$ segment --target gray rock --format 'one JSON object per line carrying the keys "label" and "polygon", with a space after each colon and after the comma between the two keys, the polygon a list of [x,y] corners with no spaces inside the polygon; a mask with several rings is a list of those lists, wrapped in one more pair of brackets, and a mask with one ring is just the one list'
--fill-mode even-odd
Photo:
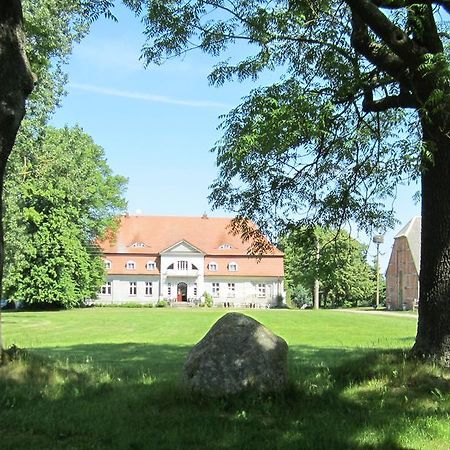
{"label": "gray rock", "polygon": [[248,390],[255,390],[261,392],[274,392],[282,390],[286,385],[288,376],[287,363],[288,346],[285,340],[276,335],[256,320],[240,313],[228,313],[216,322],[202,340],[195,345],[189,353],[183,369],[183,381],[188,388],[194,392],[212,396],[220,396],[237,393]]}

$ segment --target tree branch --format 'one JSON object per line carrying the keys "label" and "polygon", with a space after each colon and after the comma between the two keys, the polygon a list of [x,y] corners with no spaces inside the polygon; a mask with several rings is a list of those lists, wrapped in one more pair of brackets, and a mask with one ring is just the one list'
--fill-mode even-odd
{"label": "tree branch", "polygon": [[404,61],[399,57],[391,52],[384,46],[373,42],[369,35],[367,26],[357,13],[353,12],[352,17],[352,26],[351,43],[354,49],[379,69],[387,73],[403,85],[408,85],[409,83],[408,77]]}
{"label": "tree branch", "polygon": [[345,0],[351,10],[353,15],[357,15],[390,49],[393,52],[402,59],[407,67],[415,69],[421,62],[421,58],[426,51],[409,38],[407,34],[402,29],[397,26],[370,0]]}
{"label": "tree branch", "polygon": [[381,112],[386,111],[393,108],[407,108],[416,109],[418,105],[417,101],[413,94],[406,92],[402,92],[397,95],[387,96],[383,98],[376,100],[373,99],[373,92],[370,88],[364,92],[364,98],[362,106],[364,112]]}

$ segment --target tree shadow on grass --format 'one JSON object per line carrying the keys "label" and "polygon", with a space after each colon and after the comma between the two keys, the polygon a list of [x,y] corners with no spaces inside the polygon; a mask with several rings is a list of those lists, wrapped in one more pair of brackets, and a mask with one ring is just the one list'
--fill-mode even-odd
{"label": "tree shadow on grass", "polygon": [[[183,362],[190,347],[128,343],[124,344],[104,344],[38,349],[31,356],[0,370],[0,401],[2,450],[13,449],[219,449],[398,449],[420,448],[420,442],[429,443],[428,448],[446,448],[445,436],[438,436],[427,424],[431,417],[439,423],[448,421],[450,398],[450,376],[444,376],[434,368],[406,360],[401,351],[381,350],[317,348],[306,346],[290,347],[290,360],[292,384],[285,393],[277,395],[246,395],[234,398],[206,399],[194,397],[185,391],[179,381]],[[410,433],[425,426],[425,438],[415,442]]]}

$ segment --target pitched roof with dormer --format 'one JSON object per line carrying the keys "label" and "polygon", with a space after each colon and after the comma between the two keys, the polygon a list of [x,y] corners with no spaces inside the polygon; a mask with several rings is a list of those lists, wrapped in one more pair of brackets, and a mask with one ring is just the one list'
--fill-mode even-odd
{"label": "pitched roof with dormer", "polygon": [[[181,242],[186,242],[206,255],[239,255],[243,256],[248,254],[249,242],[242,242],[240,235],[232,235],[229,228],[232,219],[211,217],[149,216],[136,216],[128,215],[120,218],[120,223],[115,238],[101,243],[101,248],[105,254],[159,254]],[[267,255],[284,255],[281,251],[273,246],[273,251]]]}

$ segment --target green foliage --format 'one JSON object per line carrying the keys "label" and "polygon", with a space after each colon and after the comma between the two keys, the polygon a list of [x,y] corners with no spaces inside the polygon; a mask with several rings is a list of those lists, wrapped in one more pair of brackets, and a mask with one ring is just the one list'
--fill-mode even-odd
{"label": "green foliage", "polygon": [[6,181],[5,210],[5,222],[6,252],[4,290],[6,297],[30,303],[54,303],[69,307],[79,305],[85,298],[94,298],[104,281],[104,267],[96,241],[108,230],[115,225],[115,217],[125,209],[125,202],[122,196],[126,181],[123,177],[113,175],[105,159],[103,149],[95,144],[91,138],[78,127],[59,130],[48,127],[40,140],[32,145],[25,147],[17,145],[10,161],[8,176]]}
{"label": "green foliage", "polygon": [[[282,246],[285,252],[286,282],[291,295],[291,301],[300,306],[304,303],[309,304],[315,280],[319,279],[322,305],[334,307],[343,306],[354,306],[371,304],[376,289],[375,274],[373,270],[366,261],[366,247],[353,238],[344,230],[339,231],[317,227],[313,229],[303,229],[293,231],[282,240]],[[317,261],[317,245],[319,245],[319,257]],[[309,296],[306,295],[305,290],[309,291]]]}
{"label": "green foliage", "polygon": [[[239,106],[222,118],[223,137],[213,149],[217,155],[219,174],[212,186],[211,200],[214,206],[227,208],[253,220],[266,232],[294,225],[318,225],[340,228],[343,223],[357,224],[367,230],[394,226],[392,211],[385,206],[395,194],[396,184],[416,179],[420,175],[422,148],[417,112],[435,122],[437,111],[446,112],[450,103],[450,75],[448,54],[439,50],[440,37],[431,33],[447,31],[445,23],[430,6],[396,2],[386,16],[391,31],[384,34],[363,22],[359,30],[352,19],[353,2],[322,1],[316,2],[267,2],[259,0],[216,1],[200,0],[135,0],[127,3],[145,18],[146,34],[143,56],[147,62],[161,63],[165,60],[198,49],[215,57],[222,56],[224,60],[216,64],[209,78],[212,84],[220,85],[231,80],[257,79],[260,75],[272,72],[270,79],[279,78],[279,82],[253,90]],[[397,38],[393,30],[404,31],[419,54],[414,62],[391,45]],[[425,79],[433,89],[419,94],[413,84]],[[404,110],[401,99],[406,90],[417,103],[416,108],[408,104]],[[364,16],[354,13],[360,21],[374,20],[375,11]],[[377,56],[365,57],[362,40]],[[233,45],[237,51],[229,58],[228,49]],[[379,19],[385,9],[378,10],[371,1]],[[387,104],[398,97],[399,103]],[[383,108],[379,100],[387,100]]]}
{"label": "green foliage", "polygon": [[313,300],[311,289],[305,287],[301,284],[294,285],[291,283],[287,282],[288,296],[288,304],[295,307],[300,308],[305,305],[312,306]]}
{"label": "green foliage", "polygon": [[206,307],[210,308],[212,307],[214,302],[213,303],[213,298],[211,294],[205,291],[203,295],[204,301],[205,302],[203,302]]}
{"label": "green foliage", "polygon": [[169,306],[170,305],[170,301],[165,299],[160,299],[156,302],[155,307],[158,308],[164,308]]}

